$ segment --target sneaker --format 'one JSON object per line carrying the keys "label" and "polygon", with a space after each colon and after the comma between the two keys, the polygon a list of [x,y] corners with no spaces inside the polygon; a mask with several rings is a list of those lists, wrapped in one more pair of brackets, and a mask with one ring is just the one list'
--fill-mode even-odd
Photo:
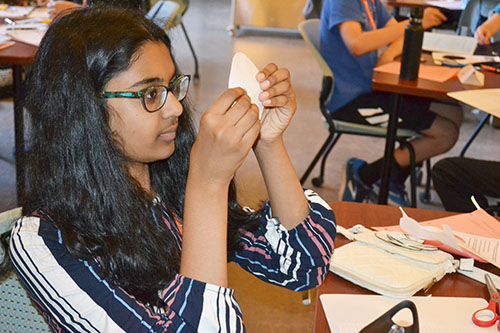
{"label": "sneaker", "polygon": [[343,201],[351,201],[362,202],[367,198],[371,191],[371,187],[364,184],[359,175],[359,170],[362,166],[368,164],[364,161],[356,158],[350,158],[347,163],[343,175],[341,190],[339,197]]}
{"label": "sneaker", "polygon": [[[391,182],[389,183],[388,204],[403,207],[410,207],[409,198],[404,185]],[[382,180],[378,180],[373,186],[370,195],[369,193],[370,202],[378,203],[378,199],[380,191],[381,181]]]}

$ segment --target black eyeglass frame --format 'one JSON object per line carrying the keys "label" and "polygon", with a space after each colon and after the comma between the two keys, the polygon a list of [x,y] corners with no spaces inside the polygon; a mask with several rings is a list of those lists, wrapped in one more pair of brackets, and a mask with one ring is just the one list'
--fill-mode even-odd
{"label": "black eyeglass frame", "polygon": [[[98,96],[101,98],[139,98],[143,107],[147,112],[152,113],[157,111],[163,107],[168,97],[168,93],[171,91],[180,103],[186,96],[189,89],[191,75],[187,74],[176,74],[175,76],[167,86],[163,85],[155,85],[147,87],[139,91],[104,91]],[[156,109],[152,110],[148,109],[144,100],[144,96],[151,90],[159,87],[164,89],[166,92],[164,100],[160,104]],[[180,89],[187,80],[186,88],[183,92],[183,97],[175,96],[175,88],[178,84]]]}

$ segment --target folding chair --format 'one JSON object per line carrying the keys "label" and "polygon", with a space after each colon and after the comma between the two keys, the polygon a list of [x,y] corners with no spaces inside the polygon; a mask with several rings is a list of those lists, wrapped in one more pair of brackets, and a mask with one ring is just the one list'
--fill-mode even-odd
{"label": "folding chair", "polygon": [[[327,124],[329,135],[299,181],[303,184],[306,181],[312,171],[320,158],[322,158],[320,175],[312,180],[313,185],[319,187],[323,184],[326,159],[334,146],[342,134],[347,134],[386,138],[387,129],[381,127],[335,120],[325,108],[332,96],[334,87],[334,76],[331,70],[322,56],[320,52],[320,19],[310,19],[299,23],[299,30],[306,44],[313,54],[323,73],[322,87],[319,99],[320,110]],[[414,131],[406,129],[398,129],[396,136],[399,143],[407,147],[410,153],[411,181],[411,206],[416,208],[416,186],[415,163],[415,156],[414,151],[409,139],[418,137],[421,135]]]}
{"label": "folding chair", "polygon": [[0,253],[0,332],[50,332],[49,327],[44,318],[32,303],[25,290],[11,266],[7,251],[8,247],[8,240],[10,237],[10,232],[15,222],[21,215],[21,208],[15,210],[11,210],[0,214],[0,241],[1,239]]}
{"label": "folding chair", "polygon": [[182,19],[183,16],[187,10],[189,5],[189,0],[180,0],[176,1],[170,0],[166,1],[157,1],[147,13],[146,17],[153,20],[156,24],[165,30],[169,30],[179,25],[180,25],[185,36],[189,47],[194,59],[195,65],[195,72],[193,78],[195,83],[199,81],[198,60],[184,25]]}

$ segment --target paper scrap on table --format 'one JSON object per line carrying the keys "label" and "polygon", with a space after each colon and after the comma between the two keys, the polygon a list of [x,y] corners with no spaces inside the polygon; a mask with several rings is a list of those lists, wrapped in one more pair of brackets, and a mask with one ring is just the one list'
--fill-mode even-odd
{"label": "paper scrap on table", "polygon": [[403,215],[400,219],[400,227],[407,233],[423,240],[433,240],[438,241],[451,247],[458,251],[461,251],[460,247],[457,240],[454,235],[450,227],[444,224],[442,225],[443,231],[438,231],[434,229],[424,228],[415,220],[407,215],[401,207],[400,208]]}
{"label": "paper scrap on table", "polygon": [[230,74],[229,77],[228,88],[240,87],[245,89],[252,102],[258,106],[259,110],[259,119],[261,119],[264,107],[258,97],[262,90],[256,78],[256,76],[259,71],[253,62],[244,53],[238,52],[233,56]]}
{"label": "paper scrap on table", "polygon": [[495,116],[500,118],[500,89],[482,89],[468,90],[453,92],[448,93],[447,95],[459,101],[489,113]]}
{"label": "paper scrap on table", "polygon": [[359,108],[358,111],[363,117],[368,117],[373,116],[378,114],[383,113],[383,109],[380,107],[376,108]]}
{"label": "paper scrap on table", "polygon": [[457,75],[459,80],[462,84],[469,85],[477,86],[480,87],[484,86],[484,82],[485,74],[475,69],[473,65],[469,64],[461,69],[460,70]]}
{"label": "paper scrap on table", "polygon": [[[448,80],[458,74],[459,68],[455,68],[442,66],[438,66],[426,65],[420,64],[418,78],[442,83]],[[399,75],[401,63],[397,61],[394,61],[375,68],[374,71],[379,72],[392,74]]]}

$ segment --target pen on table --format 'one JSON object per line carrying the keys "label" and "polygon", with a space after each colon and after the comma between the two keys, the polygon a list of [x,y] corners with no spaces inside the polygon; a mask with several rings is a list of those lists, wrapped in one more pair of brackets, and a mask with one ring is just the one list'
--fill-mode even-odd
{"label": "pen on table", "polygon": [[0,50],[7,48],[14,45],[16,43],[14,42],[8,42],[4,43],[1,43],[0,46]]}
{"label": "pen on table", "polygon": [[453,67],[464,67],[464,65],[462,64],[457,63],[459,62],[453,61],[447,61],[443,60],[442,62],[441,60],[441,64],[442,66]]}
{"label": "pen on table", "polygon": [[483,69],[485,69],[492,72],[500,73],[500,69],[499,69],[495,67],[483,64],[480,64],[480,67]]}
{"label": "pen on table", "polygon": [[24,30],[38,30],[38,28],[34,27],[13,27],[11,28],[7,28],[7,31]]}

